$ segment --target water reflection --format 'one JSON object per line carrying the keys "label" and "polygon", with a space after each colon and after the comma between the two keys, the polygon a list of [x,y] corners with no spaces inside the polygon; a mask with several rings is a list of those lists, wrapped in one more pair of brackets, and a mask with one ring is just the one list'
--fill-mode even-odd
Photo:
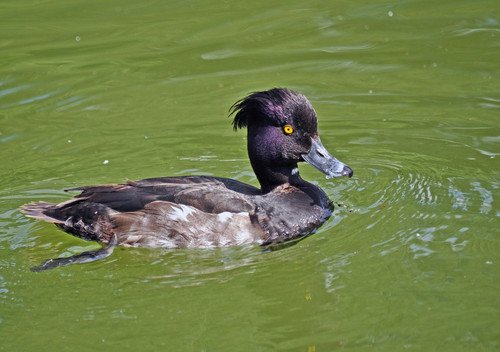
{"label": "water reflection", "polygon": [[242,247],[238,248],[225,248],[209,250],[173,250],[163,251],[150,263],[157,268],[153,271],[163,271],[163,273],[154,275],[149,275],[142,280],[145,282],[150,282],[177,288],[189,286],[199,286],[213,281],[221,283],[227,282],[242,274],[251,274],[255,272],[255,265],[264,258],[261,257],[266,254],[258,247]]}
{"label": "water reflection", "polygon": [[348,267],[351,263],[351,257],[357,253],[349,253],[341,255],[337,255],[330,258],[326,258],[320,261],[325,266],[324,271],[324,283],[325,289],[328,293],[332,293],[341,289],[345,287],[343,281],[339,279],[342,274],[347,274],[349,270]]}

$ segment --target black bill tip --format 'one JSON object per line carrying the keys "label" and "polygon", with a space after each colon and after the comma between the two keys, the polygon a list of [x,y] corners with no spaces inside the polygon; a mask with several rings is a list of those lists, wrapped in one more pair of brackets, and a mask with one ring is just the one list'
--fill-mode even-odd
{"label": "black bill tip", "polygon": [[350,178],[353,176],[353,170],[349,167],[346,165],[345,165],[342,170],[341,174],[342,176],[346,176]]}

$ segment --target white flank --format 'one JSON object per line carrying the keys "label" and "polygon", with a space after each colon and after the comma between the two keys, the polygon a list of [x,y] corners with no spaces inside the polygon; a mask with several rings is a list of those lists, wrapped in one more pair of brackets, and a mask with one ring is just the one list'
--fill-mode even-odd
{"label": "white flank", "polygon": [[235,243],[239,245],[243,244],[252,243],[259,243],[259,241],[255,241],[255,239],[254,234],[246,230],[240,230],[235,236]]}
{"label": "white flank", "polygon": [[222,212],[217,215],[217,221],[224,222],[230,219],[231,219],[234,214],[235,213],[227,212]]}
{"label": "white flank", "polygon": [[172,207],[172,212],[170,212],[169,216],[171,220],[176,221],[178,220],[185,221],[187,220],[187,216],[193,213],[194,209],[192,207],[181,204],[177,207]]}

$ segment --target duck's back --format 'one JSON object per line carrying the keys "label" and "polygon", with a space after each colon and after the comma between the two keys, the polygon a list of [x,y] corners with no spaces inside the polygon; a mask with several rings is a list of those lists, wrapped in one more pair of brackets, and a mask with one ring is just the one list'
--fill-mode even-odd
{"label": "duck's back", "polygon": [[194,207],[205,212],[216,213],[225,211],[234,212],[248,211],[252,208],[246,197],[261,194],[259,189],[252,186],[232,179],[204,176],[184,176],[182,177],[168,177],[152,178],[135,181],[130,181],[124,184],[81,187],[70,190],[83,191],[75,199],[83,199],[88,202],[103,204],[117,211],[124,212],[136,211],[144,208],[146,204],[156,201],[165,201]]}

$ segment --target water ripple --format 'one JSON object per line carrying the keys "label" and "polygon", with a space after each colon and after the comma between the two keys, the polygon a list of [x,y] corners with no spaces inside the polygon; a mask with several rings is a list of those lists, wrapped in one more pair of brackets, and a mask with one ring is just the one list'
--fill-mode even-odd
{"label": "water ripple", "polygon": [[223,50],[218,50],[205,53],[201,54],[201,58],[205,60],[218,60],[225,59],[237,56],[240,52],[238,50],[230,49],[221,49]]}
{"label": "water ripple", "polygon": [[376,47],[375,46],[375,45],[366,43],[366,44],[353,45],[343,46],[337,46],[323,47],[316,49],[311,49],[311,51],[318,51],[328,53],[341,53],[354,51],[365,50],[370,50]]}
{"label": "water ripple", "polygon": [[264,66],[253,69],[229,70],[187,75],[170,77],[162,81],[163,84],[170,84],[208,78],[219,77],[223,77],[242,76],[246,77],[253,74],[270,72],[285,71],[293,69],[297,70],[301,70],[305,72],[321,70],[330,70],[349,69],[357,71],[359,70],[363,71],[374,72],[393,71],[400,67],[399,65],[391,64],[373,64],[369,65],[365,63],[361,63],[351,60],[302,60],[304,61],[283,64]]}
{"label": "water ripple", "polygon": [[[13,107],[26,105],[39,102],[53,97],[62,93],[64,90],[58,89],[46,92],[36,93],[30,92],[26,90],[35,86],[28,84],[22,84],[15,87],[5,89],[0,91],[0,98],[9,96],[11,102],[7,102],[4,104],[0,105],[0,108],[9,108]],[[29,97],[19,97],[16,99],[10,96],[11,94],[20,93],[22,92]]]}
{"label": "water ripple", "polygon": [[[443,174],[443,160],[421,160],[428,156],[399,152],[397,162],[393,162],[389,151],[381,152],[377,157],[377,151],[372,148],[372,160],[357,160],[366,167],[352,179],[328,189],[332,199],[346,199],[347,208],[356,214],[362,214],[364,220],[358,225],[368,233],[379,237],[373,240],[373,246],[381,256],[406,253],[410,253],[413,259],[421,259],[435,255],[441,255],[445,252],[458,253],[466,250],[477,234],[470,230],[484,221],[484,216],[493,214],[498,217],[500,212],[494,213],[494,198],[499,185],[495,180],[485,179],[486,174],[471,171],[457,170],[456,177],[451,170]],[[341,220],[353,216],[340,209]],[[490,255],[489,248],[484,247],[485,254]]]}
{"label": "water ripple", "polygon": [[479,193],[482,200],[482,202],[480,206],[480,212],[484,214],[488,214],[492,209],[493,199],[493,195],[491,191],[483,187],[480,182],[476,181],[475,181],[471,183],[471,185],[473,190]]}
{"label": "water ripple", "polygon": [[500,32],[500,29],[494,28],[467,28],[469,29],[464,29],[456,30],[455,33],[456,36],[465,36],[481,32],[494,32],[492,33]]}
{"label": "water ripple", "polygon": [[9,88],[8,88],[1,90],[0,91],[0,98],[6,96],[10,94],[16,93],[29,88],[32,86],[28,84],[23,84],[15,87]]}
{"label": "water ripple", "polygon": [[337,291],[345,287],[339,280],[340,275],[341,275],[348,271],[348,268],[351,263],[351,258],[357,253],[348,253],[340,255],[326,258],[321,261],[321,262],[325,267],[323,274],[324,274],[324,282],[325,290],[330,293]]}
{"label": "water ripple", "polygon": [[453,185],[450,185],[448,189],[448,193],[451,199],[452,203],[452,209],[458,209],[463,211],[467,211],[468,209],[468,205],[469,199],[465,194],[465,193],[460,190]]}

